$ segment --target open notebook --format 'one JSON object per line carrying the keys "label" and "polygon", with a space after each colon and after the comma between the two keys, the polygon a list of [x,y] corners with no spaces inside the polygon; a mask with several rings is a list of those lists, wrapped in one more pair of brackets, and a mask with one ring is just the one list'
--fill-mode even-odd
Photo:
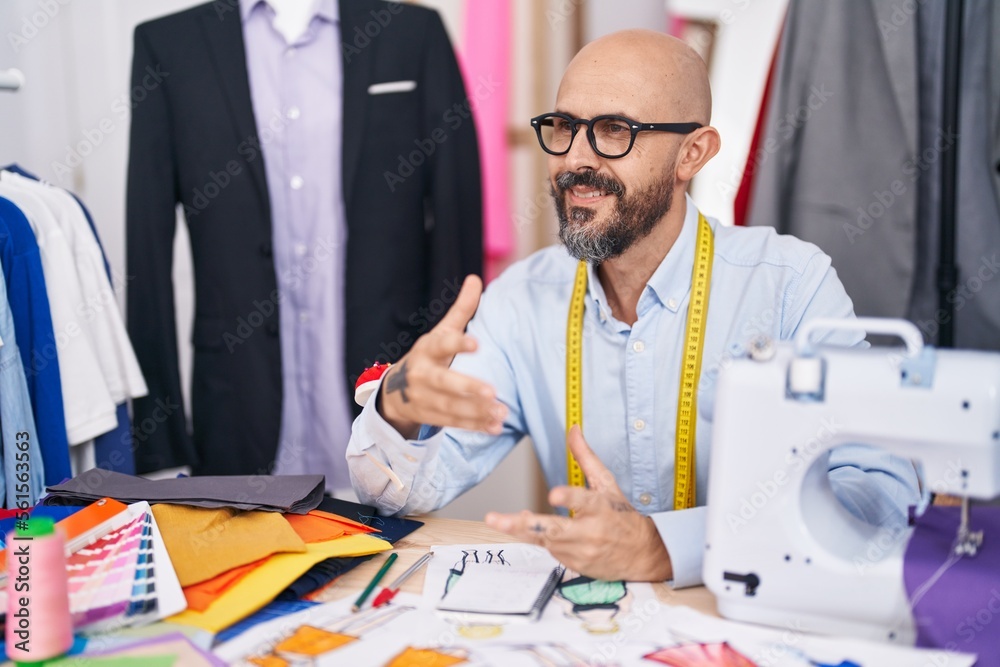
{"label": "open notebook", "polygon": [[459,577],[436,607],[443,616],[469,624],[502,623],[537,620],[557,587],[564,570],[562,566],[537,568],[498,567],[489,563],[468,563]]}

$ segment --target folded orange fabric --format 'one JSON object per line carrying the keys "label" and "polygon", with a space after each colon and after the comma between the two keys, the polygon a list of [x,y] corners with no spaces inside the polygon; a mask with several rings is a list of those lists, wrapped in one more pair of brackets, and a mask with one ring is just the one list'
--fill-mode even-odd
{"label": "folded orange fabric", "polygon": [[[307,543],[320,542],[348,535],[378,532],[376,529],[340,516],[318,510],[314,510],[305,515],[285,514],[284,517],[302,540]],[[184,587],[184,593],[189,609],[196,611],[205,611],[214,600],[236,584],[252,571],[266,562],[265,558],[254,562],[240,566],[222,573],[211,579]]]}
{"label": "folded orange fabric", "polygon": [[301,539],[307,543],[321,542],[347,535],[364,534],[378,531],[372,528],[340,516],[317,510],[312,510],[308,514],[302,515],[287,514],[283,515]]}
{"label": "folded orange fabric", "polygon": [[188,604],[188,609],[196,611],[205,611],[215,599],[236,584],[252,571],[266,563],[267,557],[254,562],[234,568],[211,579],[182,588]]}
{"label": "folded orange fabric", "polygon": [[382,532],[373,527],[363,523],[349,519],[340,515],[324,511],[318,509],[314,509],[309,512],[310,515],[323,517],[329,519],[357,528],[363,533]]}
{"label": "folded orange fabric", "polygon": [[158,504],[151,507],[181,586],[186,587],[209,580],[234,568],[252,563],[276,553],[289,552],[301,553],[306,551],[306,545],[280,513],[262,511],[243,511],[230,508],[212,509],[170,504]]}

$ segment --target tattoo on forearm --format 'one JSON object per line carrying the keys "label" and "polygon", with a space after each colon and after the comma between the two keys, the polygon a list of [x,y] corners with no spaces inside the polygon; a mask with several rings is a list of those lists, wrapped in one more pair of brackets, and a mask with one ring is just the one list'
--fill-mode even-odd
{"label": "tattoo on forearm", "polygon": [[400,391],[402,401],[405,403],[409,402],[406,390],[408,388],[407,371],[407,361],[404,361],[398,371],[390,375],[387,379],[387,392]]}

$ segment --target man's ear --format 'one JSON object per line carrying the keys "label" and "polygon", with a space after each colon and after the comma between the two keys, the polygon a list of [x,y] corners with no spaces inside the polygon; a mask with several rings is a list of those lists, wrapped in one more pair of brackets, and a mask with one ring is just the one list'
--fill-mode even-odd
{"label": "man's ear", "polygon": [[708,126],[697,129],[687,136],[679,151],[676,167],[676,181],[683,183],[689,183],[709,160],[719,152],[721,145],[720,135],[714,127]]}

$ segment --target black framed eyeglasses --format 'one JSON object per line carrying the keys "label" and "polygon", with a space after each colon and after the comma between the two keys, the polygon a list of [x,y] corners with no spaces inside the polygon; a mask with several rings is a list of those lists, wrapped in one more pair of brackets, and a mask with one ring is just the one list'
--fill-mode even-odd
{"label": "black framed eyeglasses", "polygon": [[679,123],[641,123],[623,116],[613,115],[602,115],[589,119],[577,119],[562,113],[548,113],[531,118],[531,124],[535,130],[540,144],[544,151],[553,155],[563,155],[569,152],[579,126],[586,126],[588,139],[596,154],[607,159],[621,158],[628,154],[632,148],[637,134],[643,131],[652,131],[688,134],[703,126],[695,122]]}

